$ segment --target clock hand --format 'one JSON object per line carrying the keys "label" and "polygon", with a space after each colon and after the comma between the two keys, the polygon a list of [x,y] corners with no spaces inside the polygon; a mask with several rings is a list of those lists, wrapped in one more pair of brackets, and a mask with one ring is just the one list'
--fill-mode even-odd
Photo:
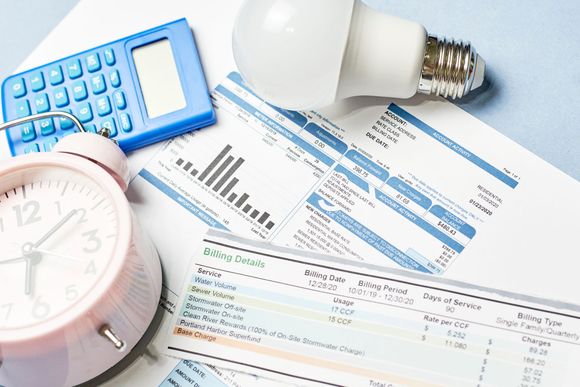
{"label": "clock hand", "polygon": [[25,284],[25,295],[30,295],[32,291],[33,266],[40,261],[42,257],[40,253],[33,251],[41,245],[73,217],[78,212],[75,208],[66,215],[35,243],[33,244],[28,243],[22,246],[22,252],[26,261]]}
{"label": "clock hand", "polygon": [[[43,256],[46,255],[57,257],[73,261],[80,262],[86,262],[86,261],[80,258],[51,251],[48,250],[35,248],[31,251],[36,252],[43,254]],[[3,263],[0,260],[0,264]]]}
{"label": "clock hand", "polygon": [[7,259],[0,261],[0,264],[12,263],[17,262],[24,261],[26,259],[25,256],[21,256],[19,257]]}
{"label": "clock hand", "polygon": [[32,246],[33,249],[38,247],[43,243],[52,235],[57,231],[71,218],[77,213],[77,209],[74,209],[71,211],[66,215],[54,226],[43,236],[35,243]]}
{"label": "clock hand", "polygon": [[30,258],[26,258],[26,262],[25,283],[25,288],[24,292],[26,296],[31,294],[32,270],[33,263],[32,263]]}
{"label": "clock hand", "polygon": [[39,262],[42,257],[40,253],[32,251],[25,255],[26,268],[25,277],[25,295],[30,295],[32,292],[32,280],[34,270],[34,266]]}

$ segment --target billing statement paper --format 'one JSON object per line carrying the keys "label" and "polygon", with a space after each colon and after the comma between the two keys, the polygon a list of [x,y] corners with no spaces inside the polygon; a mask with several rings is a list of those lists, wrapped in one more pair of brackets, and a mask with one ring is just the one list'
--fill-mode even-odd
{"label": "billing statement paper", "polygon": [[[508,290],[580,303],[573,279],[578,271],[577,241],[580,215],[580,184],[455,106],[444,101],[393,103],[364,98],[340,104],[322,112],[290,112],[272,107],[254,95],[234,72],[213,91],[219,124],[169,140],[131,183],[128,194],[136,213],[154,241],[162,257],[166,295],[162,303],[168,315],[174,313],[188,263],[208,226],[279,244],[343,256],[358,262],[448,276]],[[148,353],[110,381],[110,385],[131,385],[138,382],[167,384],[172,378],[189,378],[208,386],[273,385],[271,381],[163,356],[165,333],[171,329],[166,317]]]}
{"label": "billing statement paper", "polygon": [[[213,91],[219,124],[168,141],[132,182],[128,193],[134,208],[158,248],[164,266],[166,295],[161,304],[172,315],[175,311],[187,264],[197,247],[200,236],[210,227],[282,245],[338,255],[358,262],[442,275],[506,290],[579,303],[574,280],[578,262],[576,244],[580,214],[580,184],[452,104],[441,100],[390,104],[378,99],[355,99],[321,112],[290,112],[270,106],[253,94],[234,71]],[[112,381],[118,384],[157,380],[169,385],[171,380],[210,380],[217,385],[256,385],[264,380],[191,362],[163,357],[165,333],[171,330],[167,317],[149,350],[158,356],[141,359]]]}

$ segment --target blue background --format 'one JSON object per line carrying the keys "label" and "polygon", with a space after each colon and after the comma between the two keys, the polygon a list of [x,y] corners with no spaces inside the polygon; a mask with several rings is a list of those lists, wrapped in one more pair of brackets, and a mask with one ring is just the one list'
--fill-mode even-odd
{"label": "blue background", "polygon": [[471,41],[486,61],[487,67],[486,81],[482,90],[461,100],[456,104],[573,177],[580,181],[580,0],[563,0],[558,2],[533,0],[512,1],[406,0],[365,0],[368,4],[386,12],[422,23],[430,33]]}
{"label": "blue background", "polygon": [[[580,0],[566,0],[555,2],[532,0],[523,1],[395,0],[364,0],[370,5],[388,13],[417,21],[425,25],[430,33],[471,41],[487,62],[487,79],[482,89],[457,103],[464,109],[575,178],[580,181],[580,126],[577,122],[580,114]],[[44,1],[40,0],[0,0],[0,81],[12,72],[43,38],[79,0]]]}

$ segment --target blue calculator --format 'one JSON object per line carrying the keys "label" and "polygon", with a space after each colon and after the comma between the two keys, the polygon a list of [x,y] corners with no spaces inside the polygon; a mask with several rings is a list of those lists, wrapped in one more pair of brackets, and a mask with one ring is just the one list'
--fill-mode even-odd
{"label": "blue calculator", "polygon": [[[106,127],[124,151],[130,151],[173,136],[214,123],[216,119],[192,33],[185,18],[172,22],[7,78],[2,85],[3,116],[6,121],[48,111],[65,111],[74,115],[80,120],[87,131],[95,132]],[[12,155],[34,152],[50,151],[60,138],[77,130],[71,120],[47,118],[11,128],[6,131]]]}

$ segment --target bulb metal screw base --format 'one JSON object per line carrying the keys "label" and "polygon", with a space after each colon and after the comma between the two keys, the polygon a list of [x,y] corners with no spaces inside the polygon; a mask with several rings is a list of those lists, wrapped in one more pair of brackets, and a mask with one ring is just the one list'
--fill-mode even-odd
{"label": "bulb metal screw base", "polygon": [[470,91],[479,87],[483,82],[485,70],[485,62],[477,53],[474,47],[468,42],[457,41],[428,35],[421,76],[417,92],[430,95],[436,95],[453,99],[465,97]]}

